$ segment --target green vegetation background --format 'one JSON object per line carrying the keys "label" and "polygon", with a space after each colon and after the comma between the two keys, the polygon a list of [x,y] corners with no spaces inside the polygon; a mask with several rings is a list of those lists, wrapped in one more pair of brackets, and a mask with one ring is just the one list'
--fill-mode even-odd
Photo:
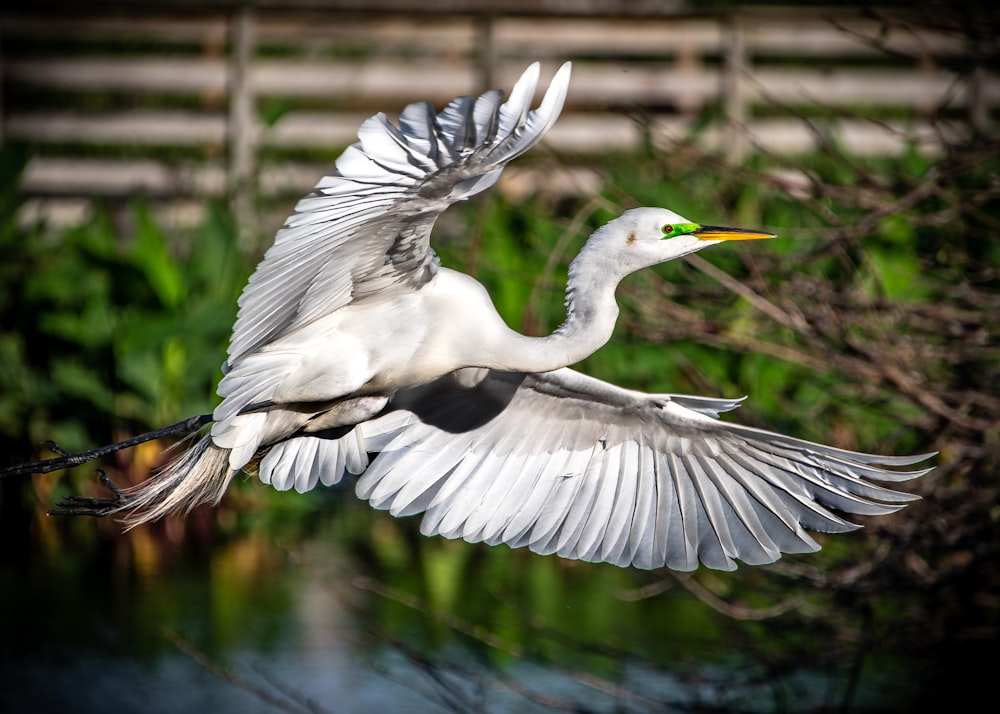
{"label": "green vegetation background", "polygon": [[[208,597],[218,608],[216,628],[192,636],[208,652],[278,637],[265,605],[280,611],[289,595],[272,580],[299,562],[297,547],[315,537],[338,542],[365,579],[354,584],[372,597],[363,608],[396,645],[441,653],[456,647],[497,664],[525,659],[613,680],[625,661],[705,679],[704,660],[738,667],[744,683],[785,681],[764,698],[766,711],[797,695],[784,678],[804,669],[840,673],[837,691],[811,706],[872,700],[880,707],[938,701],[945,685],[975,693],[998,626],[997,524],[1000,276],[998,157],[995,144],[976,140],[932,161],[913,152],[897,159],[857,162],[834,145],[795,168],[761,156],[741,171],[691,150],[608,157],[590,164],[604,179],[604,195],[513,201],[496,191],[450,211],[438,224],[436,246],[444,262],[479,276],[511,326],[540,335],[559,325],[566,266],[589,232],[631,205],[664,205],[701,222],[768,227],[782,236],[766,243],[722,247],[630,277],[619,291],[623,317],[612,342],[580,366],[586,372],[633,388],[750,398],[730,419],[852,449],[887,453],[940,452],[937,470],[911,486],[926,499],[857,533],[829,538],[822,553],[736,574],[635,572],[417,536],[415,519],[397,521],[356,502],[349,487],[301,495],[275,493],[250,479],[236,482],[220,508],[124,534],[116,523],[54,519],[44,513],[60,496],[99,493],[92,467],[0,484],[6,608],[59,611],[88,574],[145,648],[163,647],[159,625],[183,621],[183,602]],[[47,456],[46,439],[72,451],[85,449],[210,411],[238,296],[261,250],[243,250],[227,206],[210,202],[203,225],[186,235],[165,235],[146,200],[97,211],[83,224],[61,231],[17,224],[17,181],[27,153],[10,146],[0,153],[0,441],[7,464]],[[162,443],[110,458],[101,465],[119,485],[142,480],[161,459]],[[12,641],[24,644],[52,626],[34,619],[6,626]],[[544,154],[521,165],[558,170],[567,159]],[[182,574],[207,567],[214,575],[195,586]],[[159,594],[151,599],[130,598],[136,583]]]}

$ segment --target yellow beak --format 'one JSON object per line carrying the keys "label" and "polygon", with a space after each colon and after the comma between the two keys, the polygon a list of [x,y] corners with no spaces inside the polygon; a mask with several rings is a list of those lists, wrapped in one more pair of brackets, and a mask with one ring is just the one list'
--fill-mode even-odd
{"label": "yellow beak", "polygon": [[692,233],[701,240],[746,240],[767,239],[776,237],[775,234],[754,230],[715,226],[702,226]]}

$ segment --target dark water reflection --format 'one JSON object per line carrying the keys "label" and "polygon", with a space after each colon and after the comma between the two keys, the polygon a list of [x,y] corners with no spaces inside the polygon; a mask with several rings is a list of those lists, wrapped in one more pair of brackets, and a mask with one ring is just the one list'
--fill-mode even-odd
{"label": "dark water reflection", "polygon": [[[900,659],[881,653],[876,667],[858,654],[859,642],[820,642],[816,632],[799,632],[801,611],[762,623],[740,623],[721,614],[662,576],[416,536],[412,526],[354,506],[336,509],[313,532],[277,535],[264,522],[204,547],[178,547],[138,533],[97,545],[74,543],[72,536],[95,526],[92,522],[69,524],[57,549],[38,547],[29,557],[2,560],[3,639],[0,649],[0,710],[7,712],[321,712],[574,711],[731,710],[735,711],[906,710],[907,672]],[[729,576],[698,575],[709,585],[726,590]],[[664,583],[675,585],[661,593],[637,599],[643,588],[659,590]],[[804,609],[822,607],[824,602],[806,599]]]}

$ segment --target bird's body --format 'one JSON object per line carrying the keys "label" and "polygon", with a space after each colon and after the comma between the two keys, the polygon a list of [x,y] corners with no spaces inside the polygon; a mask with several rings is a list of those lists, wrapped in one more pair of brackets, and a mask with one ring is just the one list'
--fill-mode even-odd
{"label": "bird's body", "polygon": [[752,563],[772,562],[782,554],[818,548],[805,530],[836,531],[855,527],[832,512],[888,514],[915,497],[876,485],[867,480],[900,481],[923,473],[882,469],[874,464],[909,465],[926,457],[882,457],[845,451],[719,421],[718,413],[738,407],[738,401],[668,394],[647,394],[614,386],[567,369],[610,340],[619,312],[613,294],[622,277],[651,265],[676,258],[724,240],[771,237],[767,233],[698,225],[664,208],[632,209],[594,233],[568,270],[566,320],[551,336],[527,337],[505,325],[484,287],[472,277],[438,265],[428,236],[440,211],[494,184],[504,165],[539,141],[561,111],[569,79],[568,63],[558,73],[539,108],[529,111],[539,71],[533,64],[502,105],[498,91],[456,100],[436,116],[425,103],[406,108],[397,129],[380,114],[364,122],[359,137],[282,228],[242,295],[211,433],[152,479],[132,489],[118,510],[133,524],[220,498],[232,477],[243,468],[257,467],[261,480],[283,490],[337,483],[346,471],[360,475],[358,495],[397,515],[425,512],[422,531],[620,565],[733,568],[736,558]]}
{"label": "bird's body", "polygon": [[[402,387],[423,385],[460,368],[473,365],[509,369],[512,365],[501,365],[503,346],[528,340],[506,326],[482,285],[470,276],[442,267],[421,289],[394,291],[350,304],[279,339],[244,359],[223,379],[222,388],[235,384],[234,393],[241,411],[250,404],[295,404],[295,411],[273,407],[219,418],[213,431],[216,445],[231,449],[230,464],[233,469],[242,468],[256,452],[258,446],[293,434],[339,400],[362,397],[367,399],[348,413],[325,417],[321,429],[359,423],[380,412],[387,398]],[[250,380],[250,390],[240,389],[243,380]],[[314,405],[313,411],[299,409],[297,405]],[[241,451],[237,448],[245,442],[255,446]],[[253,388],[262,382],[268,385],[265,391]],[[432,329],[437,325],[449,325],[449,330]],[[224,413],[225,403],[216,414]]]}

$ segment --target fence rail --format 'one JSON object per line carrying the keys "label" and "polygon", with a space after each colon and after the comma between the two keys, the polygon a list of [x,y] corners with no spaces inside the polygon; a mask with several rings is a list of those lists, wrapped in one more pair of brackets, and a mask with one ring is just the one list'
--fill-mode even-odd
{"label": "fence rail", "polygon": [[[738,162],[753,147],[777,153],[810,151],[816,138],[799,115],[817,116],[848,150],[862,154],[892,154],[914,144],[930,153],[940,148],[942,115],[949,133],[988,125],[1000,101],[1000,81],[993,68],[976,67],[973,49],[954,36],[899,18],[885,20],[861,19],[833,11],[787,17],[761,10],[724,18],[628,18],[387,15],[383,13],[258,10],[244,9],[224,14],[115,14],[53,18],[13,12],[0,12],[5,104],[0,137],[38,147],[20,184],[24,194],[49,201],[142,193],[167,197],[306,191],[323,168],[294,159],[303,154],[330,156],[352,141],[361,119],[380,109],[393,116],[409,101],[428,99],[439,104],[460,93],[476,93],[489,86],[508,87],[528,62],[540,58],[549,74],[564,58],[576,60],[566,114],[550,134],[549,145],[573,154],[632,150],[646,140],[669,147],[710,110],[721,115],[697,140]],[[267,174],[283,179],[255,182],[262,155],[271,156]],[[881,118],[877,123],[853,117],[872,110]]]}

